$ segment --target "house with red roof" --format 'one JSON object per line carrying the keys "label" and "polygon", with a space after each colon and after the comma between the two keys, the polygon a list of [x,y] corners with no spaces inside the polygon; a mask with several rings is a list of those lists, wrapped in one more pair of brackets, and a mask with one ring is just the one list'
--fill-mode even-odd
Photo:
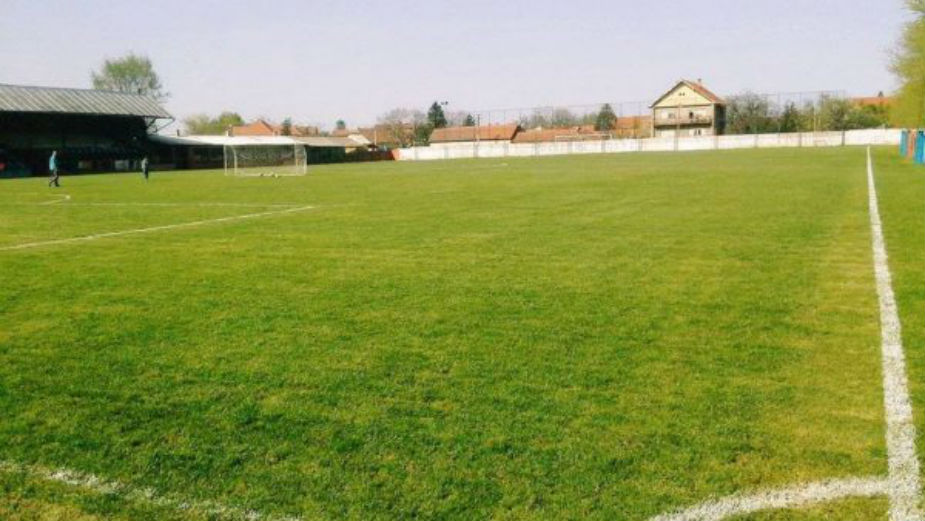
{"label": "house with red roof", "polygon": [[705,87],[700,81],[682,80],[656,100],[651,106],[653,135],[659,137],[709,136],[722,134],[725,124],[726,104],[724,100]]}

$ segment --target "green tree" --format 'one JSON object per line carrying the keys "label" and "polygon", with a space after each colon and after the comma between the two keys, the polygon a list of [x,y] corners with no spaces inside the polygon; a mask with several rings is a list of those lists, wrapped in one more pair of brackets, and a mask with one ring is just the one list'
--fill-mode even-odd
{"label": "green tree", "polygon": [[892,123],[899,126],[925,126],[925,0],[906,0],[907,9],[914,15],[914,19],[906,23],[902,35],[892,56],[891,70],[899,80],[900,86],[892,102],[890,112]]}
{"label": "green tree", "polygon": [[476,121],[474,117],[470,114],[467,114],[463,122],[463,126],[469,127],[473,127],[476,126]]}
{"label": "green tree", "polygon": [[230,127],[244,124],[243,118],[235,112],[225,111],[215,118],[210,117],[206,114],[195,114],[183,120],[188,133],[195,135],[222,135],[226,133]]}
{"label": "green tree", "polygon": [[131,53],[120,58],[105,60],[99,71],[90,72],[94,89],[109,90],[127,93],[147,95],[153,97],[158,101],[163,103],[170,95],[165,91],[158,76],[154,70],[151,60],[147,57]]}
{"label": "green tree", "polygon": [[595,120],[594,127],[596,131],[608,131],[612,130],[616,127],[617,117],[610,104],[604,104],[598,113]]}
{"label": "green tree", "polygon": [[440,103],[435,100],[430,107],[427,114],[427,119],[432,129],[435,128],[443,128],[447,126],[447,119]]}
{"label": "green tree", "polygon": [[820,103],[819,112],[819,125],[822,130],[842,131],[851,129],[851,114],[854,109],[853,105],[849,100],[838,98],[828,97],[824,97]]}
{"label": "green tree", "polygon": [[800,111],[794,102],[792,102],[787,104],[781,113],[778,118],[778,124],[779,132],[785,133],[796,132],[800,130],[802,118]]}
{"label": "green tree", "polygon": [[291,118],[287,117],[283,121],[281,125],[281,129],[280,133],[284,136],[292,136],[292,122]]}
{"label": "green tree", "polygon": [[346,128],[346,124],[344,120],[340,119],[336,121],[335,126],[336,130],[345,130]]}
{"label": "green tree", "polygon": [[727,100],[725,129],[727,134],[750,134],[772,132],[777,132],[777,125],[772,115],[770,104],[766,98],[750,91],[745,93],[729,97]]}

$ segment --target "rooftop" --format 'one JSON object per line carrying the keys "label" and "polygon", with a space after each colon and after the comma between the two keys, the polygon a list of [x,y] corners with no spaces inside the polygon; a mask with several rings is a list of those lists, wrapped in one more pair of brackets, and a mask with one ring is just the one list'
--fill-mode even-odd
{"label": "rooftop", "polygon": [[479,140],[489,141],[512,140],[520,128],[517,124],[505,124],[501,125],[493,125],[477,127],[472,126],[452,127],[439,128],[434,130],[430,137],[430,143],[477,141],[477,135]]}
{"label": "rooftop", "polygon": [[0,84],[0,112],[56,113],[94,115],[131,116],[166,118],[172,117],[153,97],[142,95],[100,90],[27,86]]}

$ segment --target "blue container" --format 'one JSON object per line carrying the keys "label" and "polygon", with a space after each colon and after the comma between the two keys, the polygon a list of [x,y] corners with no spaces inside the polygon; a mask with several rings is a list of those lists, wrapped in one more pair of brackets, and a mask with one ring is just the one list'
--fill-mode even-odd
{"label": "blue container", "polygon": [[921,130],[916,131],[915,150],[915,162],[919,164],[925,164],[925,131]]}

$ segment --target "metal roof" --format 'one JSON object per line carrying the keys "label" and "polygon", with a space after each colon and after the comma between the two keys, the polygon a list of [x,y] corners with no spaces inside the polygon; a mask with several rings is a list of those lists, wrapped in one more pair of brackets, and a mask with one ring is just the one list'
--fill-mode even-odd
{"label": "metal roof", "polygon": [[141,95],[99,90],[41,87],[0,84],[0,112],[63,113],[73,114],[135,116],[162,118],[172,117],[153,97]]}
{"label": "metal roof", "polygon": [[265,146],[288,145],[305,145],[313,147],[353,148],[367,144],[349,138],[315,137],[310,138],[283,136],[237,136],[203,135],[175,136],[154,134],[149,137],[153,141],[169,145],[220,146],[228,145],[233,146]]}

